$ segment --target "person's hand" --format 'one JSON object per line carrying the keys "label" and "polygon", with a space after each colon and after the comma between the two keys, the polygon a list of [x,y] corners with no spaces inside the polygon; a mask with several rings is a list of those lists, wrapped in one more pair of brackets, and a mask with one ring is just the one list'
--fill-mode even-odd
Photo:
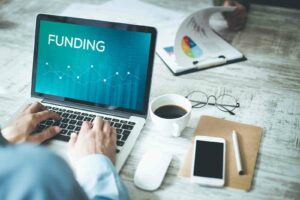
{"label": "person's hand", "polygon": [[7,127],[2,130],[2,134],[4,138],[13,144],[20,143],[27,141],[39,144],[48,139],[54,136],[61,131],[58,126],[52,126],[44,130],[40,133],[32,134],[38,124],[45,120],[50,119],[59,120],[60,116],[56,113],[48,110],[39,102],[35,102],[35,103],[28,105],[19,116],[10,123]]}
{"label": "person's hand", "polygon": [[247,20],[247,10],[245,6],[235,1],[231,0],[225,0],[224,2],[224,6],[231,6],[235,7],[235,10],[232,12],[224,12],[223,15],[227,22],[229,29],[236,31],[243,29],[245,27]]}
{"label": "person's hand", "polygon": [[93,124],[90,122],[83,122],[81,129],[78,135],[76,133],[72,133],[69,142],[69,156],[70,160],[73,165],[80,159],[88,155],[95,154],[102,154],[108,157],[115,164],[116,146],[116,133],[115,128],[110,127],[109,122],[103,120],[102,118],[96,117],[93,122]]}

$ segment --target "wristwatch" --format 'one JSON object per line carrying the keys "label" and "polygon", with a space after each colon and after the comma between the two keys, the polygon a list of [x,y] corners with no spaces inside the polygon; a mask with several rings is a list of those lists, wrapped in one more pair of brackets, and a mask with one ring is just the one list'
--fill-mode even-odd
{"label": "wristwatch", "polygon": [[0,132],[0,146],[4,146],[8,144],[10,143],[3,137],[3,136],[1,132],[1,129]]}

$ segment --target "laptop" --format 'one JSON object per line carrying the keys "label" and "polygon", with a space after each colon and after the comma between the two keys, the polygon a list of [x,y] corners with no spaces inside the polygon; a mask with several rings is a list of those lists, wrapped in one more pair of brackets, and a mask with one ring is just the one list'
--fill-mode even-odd
{"label": "laptop", "polygon": [[53,151],[66,158],[67,148],[67,142],[72,132],[78,132],[83,121],[92,121],[98,115],[116,128],[117,138],[116,168],[118,172],[124,164],[132,149],[145,123],[147,115],[154,57],[157,32],[155,28],[151,27],[126,24],[67,17],[39,14],[36,21],[35,39],[31,91],[31,101],[39,101],[49,109],[57,113],[62,117],[60,121],[47,120],[38,125],[36,133],[52,125],[59,125],[63,130],[47,144]]}

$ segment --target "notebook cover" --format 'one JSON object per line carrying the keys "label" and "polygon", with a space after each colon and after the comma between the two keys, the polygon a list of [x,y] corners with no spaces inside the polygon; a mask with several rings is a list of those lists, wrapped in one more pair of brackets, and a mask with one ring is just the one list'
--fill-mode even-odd
{"label": "notebook cover", "polygon": [[[230,187],[240,189],[247,191],[250,190],[255,168],[256,161],[262,134],[262,128],[256,126],[244,124],[236,122],[230,121],[208,116],[202,116],[199,121],[198,126],[194,132],[194,136],[199,135],[211,136],[224,138],[226,142],[225,185],[226,187]],[[235,157],[232,142],[232,130],[236,131],[238,135],[238,139],[242,163],[244,170],[244,175],[238,175],[236,168]],[[192,143],[186,155],[183,163],[179,172],[179,176],[190,177],[191,172],[193,145]]]}

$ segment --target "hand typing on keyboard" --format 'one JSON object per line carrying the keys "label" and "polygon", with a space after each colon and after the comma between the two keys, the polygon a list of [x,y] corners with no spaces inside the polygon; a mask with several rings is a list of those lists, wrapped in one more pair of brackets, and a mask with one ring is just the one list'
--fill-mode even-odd
{"label": "hand typing on keyboard", "polygon": [[104,120],[99,117],[95,117],[93,122],[84,121],[78,134],[72,132],[69,142],[69,155],[70,159],[73,164],[81,158],[88,155],[93,154],[103,154],[109,158],[110,158],[113,163],[115,162],[116,148],[116,132],[115,128],[111,127],[109,122]]}
{"label": "hand typing on keyboard", "polygon": [[57,113],[47,110],[48,109],[39,102],[35,102],[35,103],[28,105],[18,117],[14,120],[8,126],[2,130],[2,134],[9,142],[14,144],[23,142],[27,141],[39,144],[50,138],[51,138],[60,132],[60,128],[57,126],[51,126],[45,129],[38,133],[34,134],[33,133],[37,126],[39,124],[43,121],[50,119],[57,120],[61,119]]}

